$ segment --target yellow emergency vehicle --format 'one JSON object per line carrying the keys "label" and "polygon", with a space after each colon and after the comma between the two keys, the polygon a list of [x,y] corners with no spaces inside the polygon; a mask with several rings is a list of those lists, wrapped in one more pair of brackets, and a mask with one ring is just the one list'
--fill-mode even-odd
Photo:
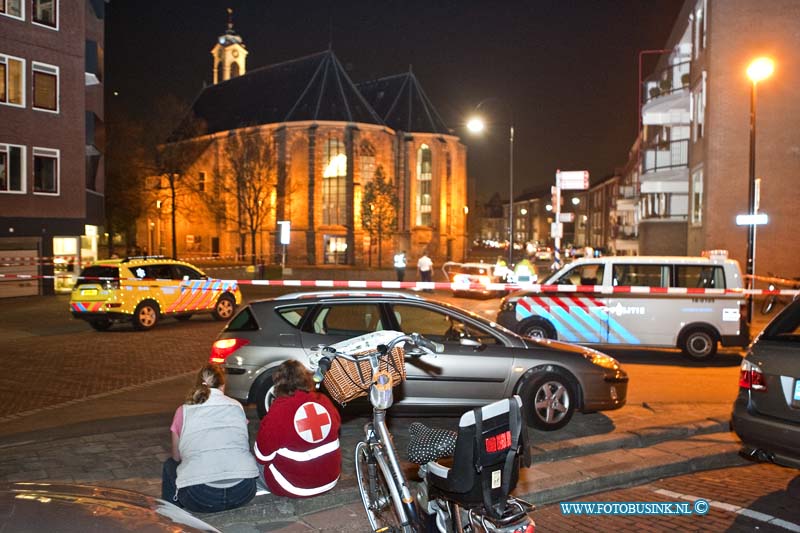
{"label": "yellow emergency vehicle", "polygon": [[172,316],[179,320],[187,320],[195,313],[211,313],[216,320],[229,320],[243,300],[237,282],[210,278],[199,269],[188,263],[171,259],[148,257],[104,260],[93,263],[82,271],[71,293],[70,308],[73,317],[85,320],[97,331],[108,330],[114,322],[131,321],[135,329],[146,330],[153,328],[162,317]]}

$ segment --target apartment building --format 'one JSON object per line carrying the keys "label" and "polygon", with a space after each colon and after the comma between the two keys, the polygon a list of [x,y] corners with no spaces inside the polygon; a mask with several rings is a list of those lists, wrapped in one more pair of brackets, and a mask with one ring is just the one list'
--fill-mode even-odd
{"label": "apartment building", "polygon": [[747,260],[748,227],[736,226],[736,215],[749,212],[750,116],[752,83],[746,73],[748,64],[757,57],[768,56],[775,62],[775,74],[757,85],[756,116],[755,175],[760,178],[759,211],[769,216],[768,224],[757,227],[755,274],[800,275],[797,257],[799,250],[794,213],[800,205],[798,178],[800,174],[800,109],[795,102],[800,91],[800,70],[795,68],[800,58],[800,3],[795,0],[686,0],[655,71],[642,84],[641,133],[633,145],[620,190],[625,212],[618,234],[636,237],[639,254],[701,254],[704,250],[725,249],[744,266]]}
{"label": "apartment building", "polygon": [[104,0],[0,0],[0,257],[3,261],[2,273],[33,274],[33,280],[0,280],[0,296],[13,296],[69,290],[82,262],[96,258],[98,237],[103,221],[103,92]]}

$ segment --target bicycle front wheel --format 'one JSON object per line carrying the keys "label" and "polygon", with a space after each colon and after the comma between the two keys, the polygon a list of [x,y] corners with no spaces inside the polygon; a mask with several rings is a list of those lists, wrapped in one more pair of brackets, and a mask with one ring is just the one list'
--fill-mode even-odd
{"label": "bicycle front wheel", "polygon": [[384,528],[388,532],[403,532],[402,522],[393,504],[392,496],[389,485],[368,444],[362,441],[357,444],[355,452],[355,467],[358,486],[361,497],[368,519],[373,530],[378,530]]}

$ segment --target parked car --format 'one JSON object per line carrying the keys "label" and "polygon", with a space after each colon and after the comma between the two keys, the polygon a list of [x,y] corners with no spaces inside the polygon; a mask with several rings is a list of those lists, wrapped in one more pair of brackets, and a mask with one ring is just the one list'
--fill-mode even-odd
{"label": "parked car", "polygon": [[[498,272],[496,272],[495,265],[483,263],[460,263],[448,262],[443,265],[442,269],[450,282],[462,286],[453,290],[453,296],[470,296],[474,295],[485,296],[497,296],[506,294],[506,290],[502,288],[491,287],[492,283],[500,285],[506,283],[506,279]],[[473,285],[481,285],[477,288]]]}
{"label": "parked car", "polygon": [[552,249],[549,247],[539,247],[534,253],[534,257],[535,261],[552,261],[554,257]]}
{"label": "parked car", "polygon": [[237,282],[213,279],[191,264],[170,259],[149,257],[143,258],[134,258],[103,260],[93,263],[82,271],[71,293],[70,308],[73,317],[87,321],[97,331],[108,330],[114,322],[131,322],[136,329],[145,330],[152,329],[162,317],[171,316],[179,320],[188,320],[196,313],[211,313],[216,320],[229,320],[243,300]]}
{"label": "parked car", "polygon": [[745,447],[745,452],[758,459],[800,468],[800,299],[796,299],[774,318],[750,346],[740,368],[739,392],[733,406],[732,425]]}
{"label": "parked car", "polygon": [[[563,267],[544,282],[548,290],[543,292],[519,291],[502,298],[496,322],[520,334],[594,345],[626,345],[680,348],[689,358],[700,361],[714,356],[720,343],[724,346],[746,346],[749,341],[749,328],[743,311],[746,301],[739,289],[743,289],[743,278],[737,262],[722,254],[711,257],[615,256],[580,259]],[[590,292],[575,292],[573,286],[585,286]],[[600,287],[603,292],[591,292],[592,287]],[[640,287],[637,291],[623,288]]]}
{"label": "parked car", "polygon": [[628,378],[615,359],[595,350],[552,341],[524,338],[477,315],[454,306],[403,293],[334,291],[328,292],[297,293],[251,302],[242,308],[213,343],[210,360],[224,365],[227,373],[226,394],[246,403],[256,403],[260,417],[268,411],[272,396],[272,371],[286,359],[295,359],[309,365],[308,355],[320,345],[328,345],[363,334],[384,329],[416,332],[445,345],[445,353],[406,360],[407,380],[396,389],[395,402],[397,409],[428,412],[441,408],[462,410],[516,394],[525,400],[529,424],[549,431],[566,425],[576,410],[587,412],[620,408],[625,404]]}
{"label": "parked car", "polygon": [[217,529],[171,503],[136,492],[120,489],[60,483],[18,482],[0,486],[0,531],[17,532],[29,531],[33,532],[54,531],[66,533],[103,532],[153,532],[219,533]]}

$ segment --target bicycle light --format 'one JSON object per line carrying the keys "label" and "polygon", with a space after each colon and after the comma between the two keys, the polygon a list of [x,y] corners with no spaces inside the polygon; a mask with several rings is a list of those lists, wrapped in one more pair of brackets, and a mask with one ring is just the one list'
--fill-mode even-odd
{"label": "bicycle light", "polygon": [[393,402],[393,396],[392,391],[393,383],[392,376],[386,371],[378,371],[374,376],[373,385],[370,389],[370,401],[375,408],[384,410],[390,408]]}

